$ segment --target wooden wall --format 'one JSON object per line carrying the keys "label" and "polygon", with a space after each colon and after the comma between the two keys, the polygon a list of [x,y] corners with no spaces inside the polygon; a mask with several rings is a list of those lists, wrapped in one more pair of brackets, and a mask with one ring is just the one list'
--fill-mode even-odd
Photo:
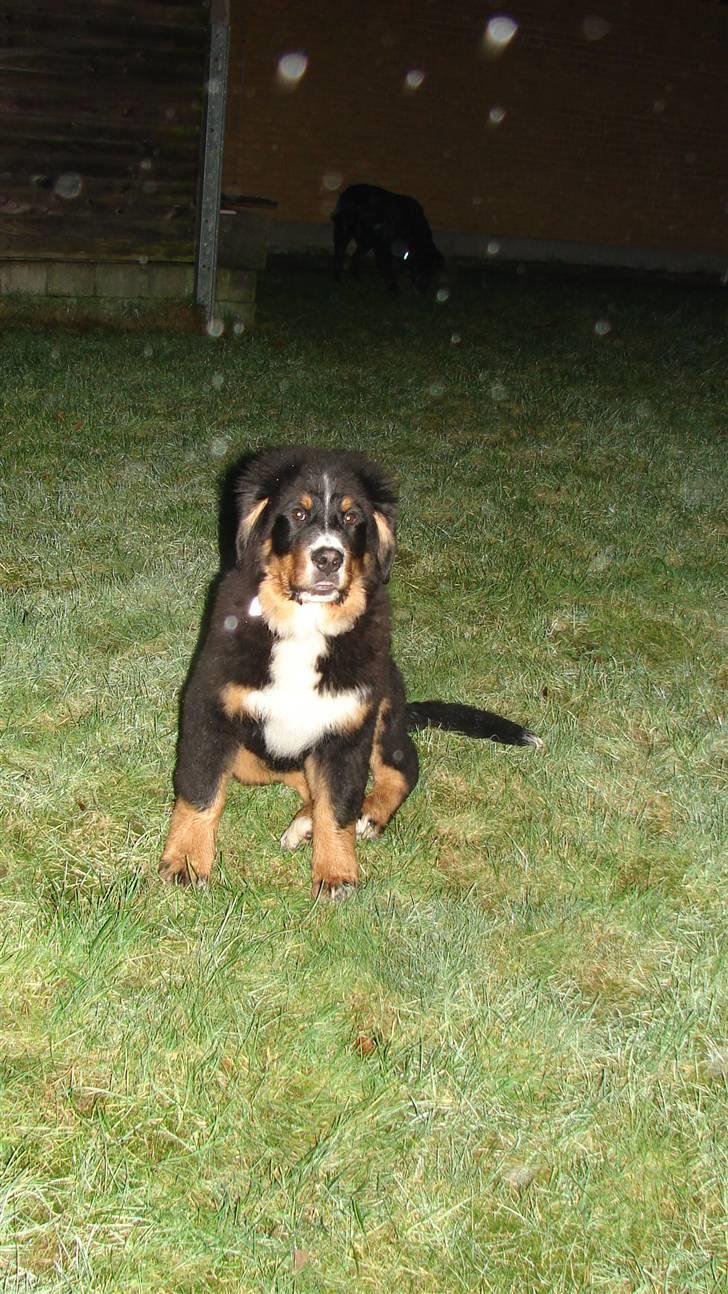
{"label": "wooden wall", "polygon": [[[513,0],[502,7],[488,0],[394,0],[364,5],[358,0],[268,0],[261,5],[231,0],[231,49],[224,185],[277,200],[276,218],[317,224],[326,220],[342,186],[365,180],[419,197],[435,228],[467,234],[728,255],[728,5],[721,0],[610,0],[592,5],[580,0]],[[499,56],[482,41],[488,18],[505,13],[518,22],[517,33]],[[297,81],[282,82],[277,72],[281,57],[292,52],[307,56],[306,71]]]}
{"label": "wooden wall", "polygon": [[0,257],[183,260],[194,259],[195,205],[209,12],[201,0],[4,0],[0,5]]}

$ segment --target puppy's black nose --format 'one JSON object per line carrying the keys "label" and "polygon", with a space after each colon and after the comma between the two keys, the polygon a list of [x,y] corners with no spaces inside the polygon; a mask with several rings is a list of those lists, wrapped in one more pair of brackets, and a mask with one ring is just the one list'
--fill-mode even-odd
{"label": "puppy's black nose", "polygon": [[343,555],[338,549],[326,547],[322,547],[315,550],[311,553],[312,562],[319,571],[325,574],[332,574],[340,569],[343,561]]}

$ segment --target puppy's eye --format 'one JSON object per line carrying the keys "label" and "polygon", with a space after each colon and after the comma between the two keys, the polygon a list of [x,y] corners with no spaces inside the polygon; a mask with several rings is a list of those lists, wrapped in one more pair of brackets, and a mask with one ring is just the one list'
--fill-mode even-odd
{"label": "puppy's eye", "polygon": [[307,516],[306,510],[299,506],[292,508],[291,516],[295,521],[300,523],[305,521]]}
{"label": "puppy's eye", "polygon": [[359,514],[354,510],[348,510],[343,517],[344,526],[355,526],[359,521]]}

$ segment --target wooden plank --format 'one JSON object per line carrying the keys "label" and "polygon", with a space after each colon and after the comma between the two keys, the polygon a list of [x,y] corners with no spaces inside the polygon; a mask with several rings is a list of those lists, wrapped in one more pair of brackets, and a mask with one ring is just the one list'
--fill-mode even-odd
{"label": "wooden plank", "polygon": [[[63,256],[192,260],[194,253],[194,224],[208,13],[198,0],[51,0],[5,0],[0,38],[0,64],[3,69],[0,115],[0,255]],[[64,192],[58,177],[79,176]]]}
{"label": "wooden plank", "polygon": [[90,222],[64,221],[61,228],[53,217],[25,219],[5,217],[0,225],[0,235],[3,239],[2,257],[9,259],[36,257],[45,259],[64,258],[123,260],[174,260],[194,262],[194,222],[190,217],[166,222],[127,217],[124,221]]}

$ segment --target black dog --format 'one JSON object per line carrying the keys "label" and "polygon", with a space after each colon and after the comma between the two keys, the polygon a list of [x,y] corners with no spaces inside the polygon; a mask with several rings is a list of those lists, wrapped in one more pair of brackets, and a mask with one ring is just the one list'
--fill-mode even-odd
{"label": "black dog", "polygon": [[356,245],[351,261],[352,274],[356,277],[368,252],[373,250],[377,265],[392,290],[396,292],[398,267],[404,262],[419,290],[426,291],[433,277],[444,265],[443,257],[434,244],[432,233],[420,203],[410,196],[396,194],[370,184],[355,184],[341,192],[332,217],[334,224],[334,270],[336,278],[340,277],[348,245],[353,241]]}
{"label": "black dog", "polygon": [[304,804],[281,839],[288,850],[313,837],[312,883],[314,896],[343,897],[359,879],[355,837],[377,837],[416,784],[419,760],[408,730],[432,724],[469,735],[519,745],[540,745],[534,734],[500,716],[464,705],[439,702],[406,703],[403,681],[390,653],[389,604],[385,587],[395,553],[395,493],[382,471],[359,454],[292,447],[245,459],[235,487],[238,508],[237,563],[220,577],[204,635],[184,691],[175,782],[176,800],[159,874],[164,881],[206,883],[214,858],[216,831],[231,776],[250,786],[282,781],[299,792]]}

